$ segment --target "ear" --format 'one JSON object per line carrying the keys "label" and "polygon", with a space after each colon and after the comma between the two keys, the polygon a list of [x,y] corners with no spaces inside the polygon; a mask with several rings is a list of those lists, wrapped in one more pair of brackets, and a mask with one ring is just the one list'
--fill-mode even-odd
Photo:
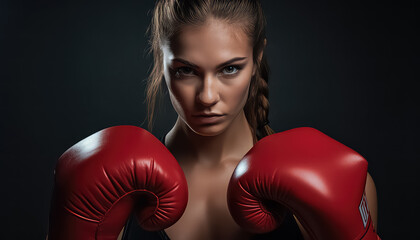
{"label": "ear", "polygon": [[[266,47],[267,43],[267,39],[265,37],[264,41],[264,45],[261,51],[259,52],[258,57],[258,62],[261,62],[262,60],[264,50]],[[255,63],[253,69],[253,74],[251,75],[255,75],[256,71],[256,65]]]}

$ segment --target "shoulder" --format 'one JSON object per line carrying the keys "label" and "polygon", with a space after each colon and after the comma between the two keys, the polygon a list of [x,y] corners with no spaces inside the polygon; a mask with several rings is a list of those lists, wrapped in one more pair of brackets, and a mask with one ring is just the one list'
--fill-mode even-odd
{"label": "shoulder", "polygon": [[376,186],[372,177],[368,172],[367,174],[365,187],[365,191],[368,199],[368,202],[370,198],[375,200],[374,202],[376,202],[376,190]]}

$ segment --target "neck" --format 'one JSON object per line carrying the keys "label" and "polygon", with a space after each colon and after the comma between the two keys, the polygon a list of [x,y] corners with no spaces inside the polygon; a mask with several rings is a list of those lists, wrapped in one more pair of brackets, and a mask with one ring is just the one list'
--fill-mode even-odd
{"label": "neck", "polygon": [[165,144],[179,162],[186,161],[192,163],[201,163],[211,165],[218,164],[223,161],[236,160],[240,160],[253,145],[253,138],[251,130],[243,111],[242,111],[225,131],[215,136],[203,136],[194,132],[178,117],[177,121],[174,126],[167,135],[165,140]]}

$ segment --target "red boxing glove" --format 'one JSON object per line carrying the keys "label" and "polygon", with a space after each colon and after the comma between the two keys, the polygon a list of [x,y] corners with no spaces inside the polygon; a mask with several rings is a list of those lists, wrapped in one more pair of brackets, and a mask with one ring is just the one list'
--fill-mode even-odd
{"label": "red boxing glove", "polygon": [[184,212],[188,197],[186,180],[182,170],[175,159],[162,143],[146,130],[133,126],[117,126],[102,130],[77,143],[65,152],[58,161],[55,172],[55,184],[50,214],[49,229],[49,240],[101,239],[116,240],[132,211],[135,211],[140,225],[147,230],[160,230],[168,227],[177,221]]}
{"label": "red boxing glove", "polygon": [[368,240],[379,239],[374,230],[364,193],[365,184],[367,173],[367,161],[353,150],[312,128],[298,128],[265,137],[256,144],[246,155],[236,168],[230,182],[228,189],[228,206],[233,217],[238,224],[252,232],[261,233],[268,232],[275,229],[281,222],[281,213],[285,206],[296,216],[312,239],[327,240],[348,240],[361,239]]}

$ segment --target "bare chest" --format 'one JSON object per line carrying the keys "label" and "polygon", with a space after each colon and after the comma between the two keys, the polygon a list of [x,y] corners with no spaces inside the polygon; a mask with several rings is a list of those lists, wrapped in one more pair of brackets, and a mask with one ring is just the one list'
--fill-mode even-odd
{"label": "bare chest", "polygon": [[213,167],[204,167],[196,166],[192,168],[183,168],[187,179],[189,195],[187,207],[181,219],[171,227],[166,230],[169,237],[174,240],[181,239],[247,239],[247,235],[233,220],[229,212],[226,199],[227,189],[230,178],[237,163],[233,162]]}

